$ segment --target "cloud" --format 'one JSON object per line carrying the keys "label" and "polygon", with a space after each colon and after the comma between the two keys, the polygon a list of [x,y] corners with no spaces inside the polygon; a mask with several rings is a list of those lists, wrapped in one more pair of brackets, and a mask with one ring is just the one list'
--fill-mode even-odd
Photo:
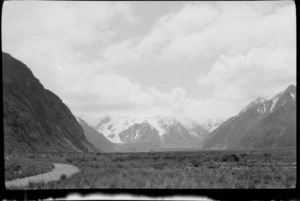
{"label": "cloud", "polygon": [[141,61],[141,56],[133,47],[132,48],[134,39],[131,39],[120,42],[121,43],[111,45],[103,51],[103,55],[106,60],[108,61],[109,65],[113,66],[117,66],[125,63],[126,64],[137,63]]}
{"label": "cloud", "polygon": [[150,32],[142,39],[137,48],[141,51],[147,54],[151,53],[156,50],[159,51],[163,45],[166,45],[175,38],[184,35],[191,33],[200,31],[217,17],[218,11],[214,9],[206,3],[200,3],[196,4],[194,3],[192,4],[186,4],[179,12],[166,15],[160,18],[156,23]]}
{"label": "cloud", "polygon": [[57,77],[59,80],[63,72],[55,70],[57,66],[61,66],[62,69],[69,70],[73,72],[77,71],[79,76],[82,70],[78,67],[93,68],[95,64],[100,64],[98,68],[104,68],[100,51],[110,43],[115,36],[116,32],[114,26],[112,26],[112,21],[117,20],[125,24],[134,24],[138,23],[138,19],[135,15],[129,3],[125,2],[64,2],[30,1],[28,2],[5,2],[3,7],[2,20],[2,43],[3,51],[8,52],[25,63],[32,68],[33,72],[45,83],[46,87],[55,91],[61,83],[55,83],[48,77]]}
{"label": "cloud", "polygon": [[[255,47],[267,46],[272,48],[279,47],[293,47],[295,44],[296,25],[295,20],[295,9],[293,5],[285,6],[274,13],[262,15],[255,10],[248,6],[244,6],[241,2],[235,2],[235,5],[234,9],[229,6],[230,9],[221,9],[218,13],[213,22],[211,22],[209,26],[204,27],[201,31],[178,35],[171,40],[171,42],[162,49],[162,56],[171,61],[176,61],[182,57],[191,59],[200,58],[205,58],[210,57],[214,54],[222,52],[224,54],[233,54],[246,52]],[[199,20],[196,17],[194,21]],[[237,5],[239,9],[236,8]]]}
{"label": "cloud", "polygon": [[259,96],[271,96],[283,89],[290,84],[295,83],[296,79],[296,61],[295,50],[284,48],[278,48],[274,49],[268,48],[252,48],[246,55],[238,54],[232,56],[222,55],[218,59],[213,65],[211,71],[207,74],[198,78],[198,83],[202,86],[212,86],[214,99],[224,100],[225,101],[239,103],[240,105],[244,105]]}
{"label": "cloud", "polygon": [[146,62],[154,59],[156,60],[163,56],[161,52],[167,46],[175,39],[187,34],[201,31],[201,30],[216,18],[218,11],[213,8],[205,3],[194,3],[190,4],[185,4],[184,8],[176,13],[171,13],[164,16],[158,19],[155,23],[151,29],[145,36],[136,38],[131,40],[122,41],[116,44],[110,45],[103,53],[104,57],[108,60],[108,62],[115,65],[124,65],[128,67],[132,67],[131,62]]}
{"label": "cloud", "polygon": [[[182,7],[157,18],[151,13],[153,21],[144,22],[147,26],[134,27],[142,23],[140,16],[135,15],[133,4],[129,2],[11,2],[6,1],[3,8],[2,23],[2,39],[3,51],[8,52],[29,66],[45,87],[59,95],[75,114],[84,114],[92,121],[96,121],[102,114],[131,115],[158,115],[156,114],[187,116],[195,120],[209,118],[225,118],[235,114],[246,104],[258,96],[273,95],[295,81],[296,61],[296,37],[295,6],[289,2],[185,2]],[[147,84],[135,81],[148,77],[144,73],[148,73],[155,80]],[[176,68],[185,68],[187,73],[182,74],[190,83],[186,84],[179,79],[183,70],[177,72]],[[123,37],[123,27],[129,27],[133,29],[126,32],[129,37]],[[193,90],[199,92],[200,96],[190,95]],[[172,84],[166,86],[164,82],[172,80]],[[155,12],[154,9],[146,12]]]}
{"label": "cloud", "polygon": [[[185,116],[198,121],[206,119],[208,114],[214,111],[215,115],[211,115],[209,116],[224,117],[217,113],[219,109],[213,106],[214,102],[209,100],[201,101],[190,98],[184,89],[180,87],[176,87],[167,92],[162,92],[153,86],[144,88],[140,84],[131,82],[128,78],[113,74],[99,74],[88,81],[84,83],[85,79],[75,81],[70,89],[63,94],[64,100],[76,115],[84,115],[90,122],[97,123],[100,117],[108,114],[125,116],[123,115],[135,116],[139,115],[144,116],[168,115],[177,116]],[[86,93],[77,93],[83,91]]]}
{"label": "cloud", "polygon": [[[164,60],[168,62],[172,65],[180,60],[213,59],[223,54],[233,55],[239,53],[245,53],[249,51],[253,48],[265,47],[265,46],[273,48],[282,47],[294,47],[296,39],[295,5],[284,2],[192,2],[184,4],[183,8],[176,12],[169,13],[156,20],[153,26],[146,35],[131,40],[123,41],[118,44],[112,44],[104,53],[107,59],[113,63],[118,60],[118,65],[133,67],[126,62],[141,62],[146,59]],[[127,55],[125,60],[123,55],[118,59],[121,54]]]}
{"label": "cloud", "polygon": [[[173,105],[179,113],[183,108],[192,115],[192,108],[189,112],[189,104],[200,111],[207,114],[217,113],[232,115],[248,103],[259,96],[271,96],[283,89],[290,84],[295,82],[296,68],[296,36],[295,9],[294,5],[275,2],[251,2],[250,4],[243,2],[207,4],[202,2],[197,4],[186,4],[179,12],[166,15],[158,20],[148,34],[137,43],[128,45],[127,52],[132,52],[136,55],[155,55],[168,61],[173,64],[179,60],[186,59],[216,59],[207,75],[198,79],[200,86],[211,87],[213,99],[205,101],[196,101],[185,98]],[[209,113],[207,107],[216,108],[224,108],[217,111],[213,109]]]}

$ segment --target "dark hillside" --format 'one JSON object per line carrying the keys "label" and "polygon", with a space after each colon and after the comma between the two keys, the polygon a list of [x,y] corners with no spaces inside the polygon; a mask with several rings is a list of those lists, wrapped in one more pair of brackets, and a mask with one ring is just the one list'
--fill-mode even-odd
{"label": "dark hillside", "polygon": [[7,53],[2,53],[3,91],[3,112],[4,134],[4,145],[6,153],[21,152],[49,152],[72,151],[89,152],[98,150],[86,140],[82,129],[69,109],[60,98],[50,91],[44,88],[37,78],[36,79],[29,68],[21,62],[15,59]]}

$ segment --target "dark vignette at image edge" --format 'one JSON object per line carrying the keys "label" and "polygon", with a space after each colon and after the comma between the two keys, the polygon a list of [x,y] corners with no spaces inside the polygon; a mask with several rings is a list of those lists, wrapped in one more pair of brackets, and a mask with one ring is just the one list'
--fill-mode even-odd
{"label": "dark vignette at image edge", "polygon": [[[1,199],[16,200],[33,200],[51,198],[64,198],[69,195],[74,194],[78,194],[82,196],[96,195],[99,194],[107,196],[120,195],[120,194],[132,196],[143,196],[155,198],[161,197],[172,196],[187,196],[200,197],[216,200],[268,200],[300,200],[299,192],[298,179],[299,172],[299,168],[297,166],[296,187],[295,189],[192,189],[129,189],[75,189],[67,190],[69,189],[51,190],[6,190],[5,186],[4,177],[4,136],[3,133],[1,139],[2,143],[1,152],[2,161],[1,170],[2,174],[1,175]],[[296,147],[297,153],[297,165],[299,160],[298,147]],[[298,106],[297,109],[296,117],[297,121],[297,126],[300,120],[297,118],[298,110]],[[3,121],[1,121],[2,127],[2,134],[3,132]],[[299,143],[299,139],[296,135],[297,139],[297,146]],[[3,96],[1,99],[3,104]],[[3,106],[2,108],[2,116],[3,114]],[[1,59],[1,66],[2,64],[2,57]],[[298,85],[298,79],[296,84]],[[1,86],[1,92],[3,89]],[[297,103],[298,105],[298,98]],[[2,2],[1,3],[2,8]],[[1,50],[2,53],[2,47]],[[298,70],[297,73],[298,76]]]}

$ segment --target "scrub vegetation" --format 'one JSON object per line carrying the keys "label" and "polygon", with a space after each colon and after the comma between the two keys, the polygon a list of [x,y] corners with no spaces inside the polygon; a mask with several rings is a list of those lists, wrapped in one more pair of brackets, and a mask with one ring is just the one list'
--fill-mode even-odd
{"label": "scrub vegetation", "polygon": [[25,189],[54,189],[117,188],[180,188],[184,189],[199,188],[295,188],[296,182],[296,148],[286,149],[263,150],[247,151],[209,151],[163,152],[131,153],[92,153],[88,154],[78,153],[59,153],[27,155],[19,155],[19,157],[29,158],[33,156],[42,163],[57,162],[71,164],[78,167],[81,171],[68,178],[64,177],[57,181],[46,183],[32,183]]}

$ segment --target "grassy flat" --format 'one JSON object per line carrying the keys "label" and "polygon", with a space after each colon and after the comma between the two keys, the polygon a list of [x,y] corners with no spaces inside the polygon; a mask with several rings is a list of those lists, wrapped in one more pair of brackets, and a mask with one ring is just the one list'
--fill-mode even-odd
{"label": "grassy flat", "polygon": [[202,151],[168,152],[126,153],[103,153],[93,154],[69,153],[43,154],[35,155],[36,160],[47,161],[55,161],[75,165],[81,170],[69,178],[65,178],[58,181],[51,182],[44,184],[31,184],[28,189],[59,189],[110,188],[181,188],[179,189],[215,188],[294,188],[296,183],[296,149],[265,149],[267,150],[245,151]]}
{"label": "grassy flat", "polygon": [[30,158],[26,158],[21,156],[6,156],[5,165],[5,181],[8,181],[20,178],[27,177],[47,172],[51,171],[54,167],[54,165],[48,162],[41,162],[34,160]]}

